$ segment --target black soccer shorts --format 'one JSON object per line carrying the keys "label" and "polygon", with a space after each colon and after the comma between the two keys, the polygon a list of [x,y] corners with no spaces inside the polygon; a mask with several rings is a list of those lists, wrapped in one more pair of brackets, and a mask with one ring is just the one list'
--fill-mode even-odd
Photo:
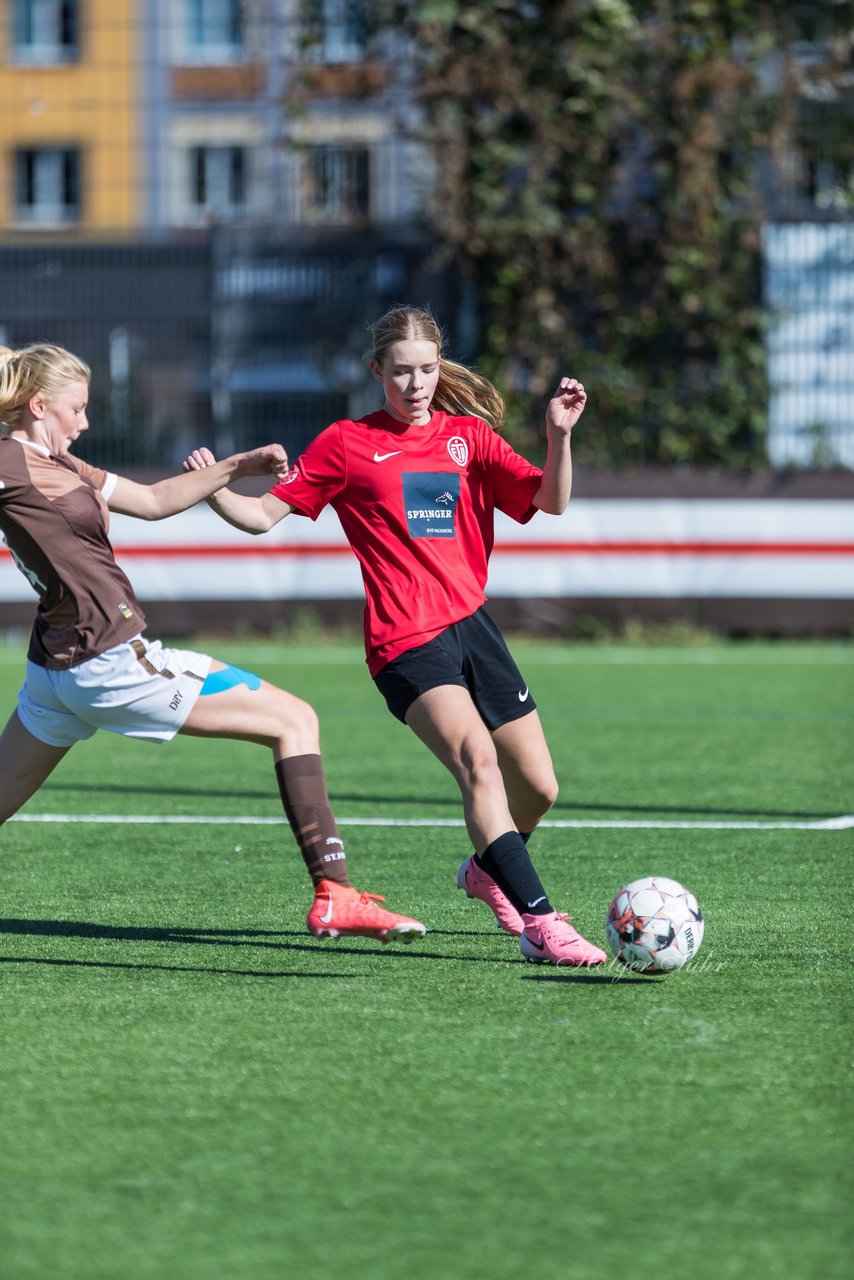
{"label": "black soccer shorts", "polygon": [[401,654],[378,672],[374,680],[393,715],[404,723],[409,706],[427,690],[447,684],[457,685],[468,690],[486,726],[492,731],[535,710],[536,705],[499,629],[482,607],[475,614],[452,625],[431,640]]}

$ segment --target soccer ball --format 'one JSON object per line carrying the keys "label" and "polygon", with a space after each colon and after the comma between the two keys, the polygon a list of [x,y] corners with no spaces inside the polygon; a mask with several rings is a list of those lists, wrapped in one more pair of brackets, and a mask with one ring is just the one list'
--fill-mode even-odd
{"label": "soccer ball", "polygon": [[608,943],[616,958],[629,968],[642,973],[666,973],[680,968],[695,956],[702,942],[704,923],[697,899],[683,886],[670,878],[651,876],[635,880],[619,891],[611,903],[605,921],[605,929]]}

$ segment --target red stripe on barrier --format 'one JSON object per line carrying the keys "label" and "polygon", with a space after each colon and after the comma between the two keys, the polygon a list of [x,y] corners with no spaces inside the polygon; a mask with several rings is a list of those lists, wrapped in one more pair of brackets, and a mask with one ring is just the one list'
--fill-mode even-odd
{"label": "red stripe on barrier", "polygon": [[[568,555],[665,555],[854,556],[854,543],[769,543],[747,542],[539,542],[497,543],[495,552],[523,555],[563,554]],[[138,547],[119,547],[115,554],[127,557],[154,557],[227,558],[253,556],[276,557],[324,557],[350,554],[348,544],[296,544],[260,547],[225,544],[218,545]]]}

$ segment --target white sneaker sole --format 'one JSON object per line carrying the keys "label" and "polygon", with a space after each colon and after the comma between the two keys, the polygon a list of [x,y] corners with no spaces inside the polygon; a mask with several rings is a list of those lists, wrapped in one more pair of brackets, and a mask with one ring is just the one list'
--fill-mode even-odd
{"label": "white sneaker sole", "polygon": [[320,940],[329,939],[336,940],[343,937],[363,937],[372,938],[385,944],[390,941],[399,941],[405,944],[410,944],[415,938],[423,938],[428,930],[422,925],[414,923],[394,926],[382,932],[378,931],[373,932],[344,929],[340,930],[333,927],[324,927],[317,930],[309,929],[310,934]]}

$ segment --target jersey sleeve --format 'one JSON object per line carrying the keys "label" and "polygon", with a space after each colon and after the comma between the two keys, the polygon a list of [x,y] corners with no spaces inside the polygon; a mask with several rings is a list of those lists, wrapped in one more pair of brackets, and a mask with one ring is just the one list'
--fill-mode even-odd
{"label": "jersey sleeve", "polygon": [[495,507],[519,523],[527,523],[538,510],[532,503],[541,483],[542,469],[529,462],[514,450],[505,439],[483,423],[481,427],[481,442],[485,470],[492,493]]}
{"label": "jersey sleeve", "polygon": [[287,478],[271,488],[270,492],[297,512],[316,520],[323,508],[340,493],[346,481],[346,460],[340,423],[334,423],[318,435],[305,449],[289,472]]}
{"label": "jersey sleeve", "polygon": [[71,454],[66,454],[67,460],[72,464],[78,475],[92,485],[107,500],[114,488],[118,477],[104,469],[98,468]]}

